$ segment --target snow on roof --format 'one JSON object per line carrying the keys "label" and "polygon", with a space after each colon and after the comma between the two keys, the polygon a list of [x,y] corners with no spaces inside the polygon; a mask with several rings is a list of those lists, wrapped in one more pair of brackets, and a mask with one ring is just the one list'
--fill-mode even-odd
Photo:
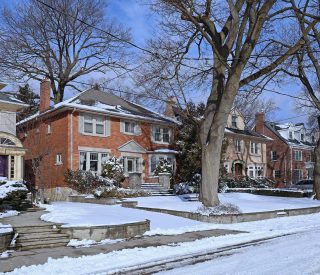
{"label": "snow on roof", "polygon": [[177,154],[179,153],[178,151],[165,148],[163,149],[157,149],[153,151],[156,153],[166,153],[170,154],[169,153],[173,154]]}

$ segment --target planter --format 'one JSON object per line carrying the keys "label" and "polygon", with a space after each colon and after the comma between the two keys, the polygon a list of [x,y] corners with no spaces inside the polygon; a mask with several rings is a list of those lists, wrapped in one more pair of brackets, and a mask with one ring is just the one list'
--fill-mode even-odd
{"label": "planter", "polygon": [[90,203],[95,204],[114,205],[117,204],[118,199],[116,198],[100,198],[100,199],[92,197],[88,197],[79,195],[73,195],[68,197],[67,201],[70,202]]}

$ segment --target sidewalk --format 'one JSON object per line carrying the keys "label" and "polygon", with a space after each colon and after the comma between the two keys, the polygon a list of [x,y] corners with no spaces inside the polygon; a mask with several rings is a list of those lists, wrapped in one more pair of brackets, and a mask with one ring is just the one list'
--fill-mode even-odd
{"label": "sidewalk", "polygon": [[[209,237],[231,234],[237,234],[242,233],[241,231],[218,229],[211,230],[190,232],[178,235],[165,235],[147,236],[134,238],[118,243],[94,246],[86,248],[61,247],[55,248],[50,248],[36,249],[28,251],[17,251],[13,252],[12,256],[8,258],[0,259],[0,272],[6,272],[24,266],[42,264],[46,262],[49,257],[54,258],[61,258],[65,256],[72,257],[80,257],[84,255],[93,255],[102,253],[106,253],[118,250],[127,249],[138,247],[146,247],[166,245],[181,242],[188,242]],[[44,225],[49,223],[41,221],[39,218],[45,211],[38,211],[36,212],[28,212],[21,215],[3,219],[3,223],[10,223],[13,227],[25,225]]]}

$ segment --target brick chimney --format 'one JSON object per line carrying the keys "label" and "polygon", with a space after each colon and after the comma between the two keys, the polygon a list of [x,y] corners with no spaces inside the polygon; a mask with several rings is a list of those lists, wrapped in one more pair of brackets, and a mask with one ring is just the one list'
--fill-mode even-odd
{"label": "brick chimney", "polygon": [[176,100],[174,96],[169,96],[167,100],[166,101],[166,106],[165,113],[164,113],[166,116],[175,118],[175,114],[176,115],[173,109],[173,108],[176,104]]}
{"label": "brick chimney", "polygon": [[50,81],[47,77],[43,79],[40,84],[40,105],[39,109],[40,113],[41,113],[49,109],[50,107],[50,101],[51,85]]}
{"label": "brick chimney", "polygon": [[259,133],[264,134],[264,128],[265,118],[265,114],[261,112],[257,113],[256,112],[255,119],[255,131]]}

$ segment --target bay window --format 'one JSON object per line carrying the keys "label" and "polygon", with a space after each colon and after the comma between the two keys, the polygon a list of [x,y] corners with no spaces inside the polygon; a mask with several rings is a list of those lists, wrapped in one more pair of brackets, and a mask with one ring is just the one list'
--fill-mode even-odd
{"label": "bay window", "polygon": [[95,174],[100,174],[102,169],[102,164],[103,164],[107,161],[109,157],[108,153],[94,152],[80,151],[80,155],[79,168],[80,170],[89,171],[90,171]]}
{"label": "bay window", "polygon": [[165,155],[151,155],[149,159],[149,173],[152,174],[154,173],[156,169],[160,162],[165,162],[172,167],[172,171],[175,171],[175,159],[173,156]]}

